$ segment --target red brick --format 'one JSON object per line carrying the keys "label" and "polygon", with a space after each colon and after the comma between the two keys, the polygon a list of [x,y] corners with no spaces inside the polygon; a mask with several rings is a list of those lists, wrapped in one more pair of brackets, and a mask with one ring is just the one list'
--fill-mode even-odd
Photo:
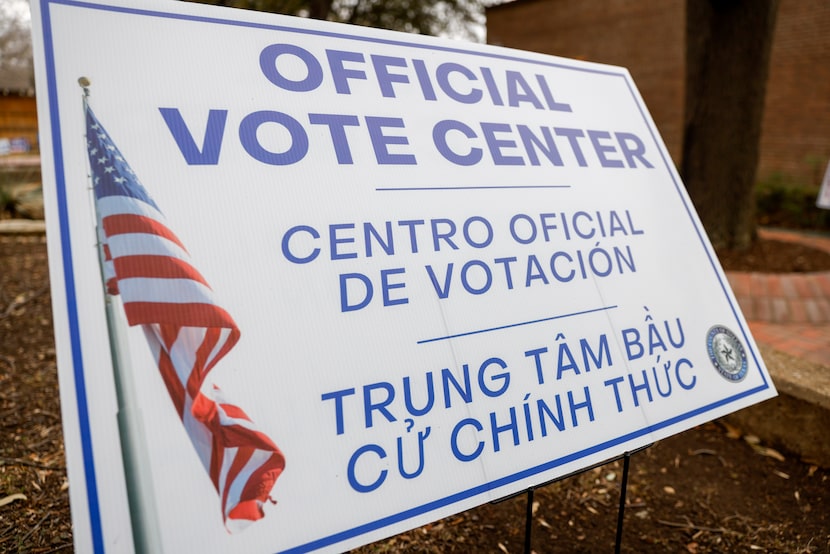
{"label": "red brick", "polygon": [[783,323],[790,322],[792,315],[790,311],[789,303],[784,299],[771,298],[770,303],[772,312],[770,321],[778,323]]}
{"label": "red brick", "polygon": [[742,296],[737,296],[736,299],[741,310],[747,320],[751,320],[755,319],[753,316],[753,298],[747,295]]}
{"label": "red brick", "polygon": [[728,272],[726,275],[735,296],[738,297],[750,294],[749,278],[747,273],[743,272]]}
{"label": "red brick", "polygon": [[[786,301],[787,311],[787,322],[792,323],[801,324],[808,323],[809,321],[808,313],[806,309],[805,302],[799,299],[795,300],[790,300]],[[775,320],[783,322],[786,320]]]}
{"label": "red brick", "polygon": [[755,320],[767,322],[773,321],[772,316],[772,307],[770,299],[766,298],[753,298],[753,315]]}
{"label": "red brick", "polygon": [[781,280],[782,296],[789,298],[795,298],[799,296],[797,290],[789,276],[785,276]]}
{"label": "red brick", "polygon": [[801,275],[791,275],[789,278],[795,288],[799,298],[811,298],[815,296],[815,293],[808,277]]}
{"label": "red brick", "polygon": [[750,273],[750,290],[753,297],[764,297],[768,296],[767,283],[767,275],[758,273]]}
{"label": "red brick", "polygon": [[821,273],[814,276],[814,283],[817,284],[821,291],[821,295],[824,297],[830,297],[830,272],[825,273]]}
{"label": "red brick", "polygon": [[789,280],[779,275],[768,275],[766,278],[766,290],[768,295],[772,297],[777,297],[782,298],[791,296],[786,292],[789,292]]}
{"label": "red brick", "polygon": [[[819,313],[819,323],[830,323],[830,299],[824,298],[819,298],[815,300],[815,304]],[[830,342],[830,334],[827,337],[828,342]]]}

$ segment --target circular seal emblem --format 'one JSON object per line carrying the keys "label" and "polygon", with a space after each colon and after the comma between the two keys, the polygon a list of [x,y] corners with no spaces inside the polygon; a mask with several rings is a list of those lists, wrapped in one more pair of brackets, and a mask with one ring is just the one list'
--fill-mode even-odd
{"label": "circular seal emblem", "polygon": [[723,326],[714,326],[707,332],[707,348],[710,359],[717,371],[726,379],[733,382],[744,380],[748,370],[747,360],[744,348],[740,340],[731,330]]}

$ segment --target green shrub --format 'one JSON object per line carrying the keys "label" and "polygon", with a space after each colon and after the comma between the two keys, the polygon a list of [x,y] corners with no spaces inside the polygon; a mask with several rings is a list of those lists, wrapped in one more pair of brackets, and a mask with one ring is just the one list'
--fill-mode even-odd
{"label": "green shrub", "polygon": [[34,166],[9,163],[0,167],[0,218],[12,218],[27,217],[25,213],[21,213],[21,206],[26,203],[26,197],[32,194],[33,187],[38,187],[41,179],[40,165]]}
{"label": "green shrub", "polygon": [[0,219],[11,217],[16,217],[17,211],[17,200],[8,188],[0,184]]}
{"label": "green shrub", "polygon": [[816,202],[819,192],[819,186],[797,183],[783,175],[775,173],[771,175],[765,180],[757,185],[756,194],[757,222],[762,226],[825,231],[830,231],[830,210],[823,209],[816,206]]}

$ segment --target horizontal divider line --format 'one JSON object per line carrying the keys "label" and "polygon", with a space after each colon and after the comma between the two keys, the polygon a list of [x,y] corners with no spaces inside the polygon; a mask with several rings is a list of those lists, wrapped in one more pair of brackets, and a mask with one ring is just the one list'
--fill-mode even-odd
{"label": "horizontal divider line", "polygon": [[436,191],[459,190],[493,190],[516,189],[558,189],[571,188],[571,185],[503,185],[501,186],[498,185],[494,186],[462,186],[422,187],[377,187],[374,191],[381,192],[414,191]]}
{"label": "horizontal divider line", "polygon": [[450,335],[420,340],[415,344],[424,344],[479,334],[527,325],[539,323],[581,315],[614,309],[618,307],[617,305],[611,305],[597,308],[589,309],[577,312],[557,315],[549,317],[499,326]]}

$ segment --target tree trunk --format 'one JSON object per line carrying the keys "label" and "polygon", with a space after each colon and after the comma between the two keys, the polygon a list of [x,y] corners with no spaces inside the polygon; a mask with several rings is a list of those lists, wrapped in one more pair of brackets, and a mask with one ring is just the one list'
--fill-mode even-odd
{"label": "tree trunk", "polygon": [[754,189],[769,61],[778,0],[686,0],[686,93],[683,156],[681,170],[687,189],[715,248],[745,249],[751,245],[755,237],[755,212]]}

